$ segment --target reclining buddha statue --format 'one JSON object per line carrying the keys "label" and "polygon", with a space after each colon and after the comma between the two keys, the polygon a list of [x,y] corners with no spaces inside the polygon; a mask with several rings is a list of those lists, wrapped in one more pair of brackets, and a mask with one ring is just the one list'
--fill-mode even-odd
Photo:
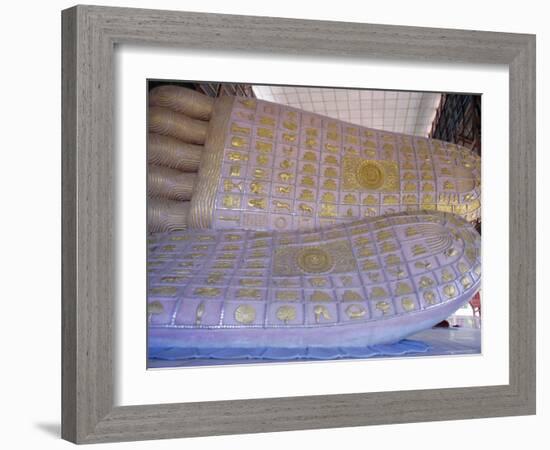
{"label": "reclining buddha statue", "polygon": [[315,229],[346,221],[404,211],[422,210],[452,212],[472,221],[480,217],[480,157],[469,149],[440,141],[365,128],[281,105],[249,98],[230,97],[212,98],[177,86],[162,86],[152,90],[150,97],[149,122],[149,192],[152,197],[149,224],[151,231],[185,228],[240,228],[284,231],[296,229]]}
{"label": "reclining buddha statue", "polygon": [[148,225],[149,229],[148,276],[148,335],[150,348],[210,349],[229,348],[248,349],[247,357],[261,354],[267,348],[361,347],[393,343],[444,320],[477,293],[481,283],[480,236],[471,223],[480,217],[480,157],[466,148],[435,140],[366,128],[289,107],[251,98],[229,97],[211,98],[179,86],[161,86],[150,91],[148,130]]}

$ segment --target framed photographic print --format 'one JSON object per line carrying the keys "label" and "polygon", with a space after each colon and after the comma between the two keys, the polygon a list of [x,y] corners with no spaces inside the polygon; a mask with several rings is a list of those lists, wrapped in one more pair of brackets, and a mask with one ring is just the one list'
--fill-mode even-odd
{"label": "framed photographic print", "polygon": [[[481,354],[481,259],[479,231],[481,227],[481,95],[468,95],[196,82],[148,81],[148,305],[148,368],[272,361],[327,360],[344,358]],[[425,136],[449,133],[446,114],[462,113],[460,140],[474,149]],[[383,126],[385,131],[360,126],[361,121]],[[309,110],[285,106],[281,102],[300,105]],[[421,341],[402,338],[416,335]],[[337,119],[347,116],[353,123]],[[260,99],[266,96],[280,103]]]}
{"label": "framed photographic print", "polygon": [[535,36],[527,35],[83,6],[63,11],[63,438],[80,443],[164,438],[527,414],[535,412],[535,235],[534,176],[535,128]]}

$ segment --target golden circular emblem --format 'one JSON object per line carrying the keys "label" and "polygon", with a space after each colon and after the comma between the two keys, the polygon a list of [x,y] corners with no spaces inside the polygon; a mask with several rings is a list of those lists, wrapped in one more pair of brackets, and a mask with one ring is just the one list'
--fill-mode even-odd
{"label": "golden circular emblem", "polygon": [[240,323],[245,324],[249,324],[253,323],[256,317],[256,311],[252,306],[248,305],[240,305],[235,309],[234,314],[235,320]]}
{"label": "golden circular emblem", "polygon": [[411,298],[407,297],[402,299],[402,306],[405,311],[411,311],[415,309],[415,304],[413,300]]}
{"label": "golden circular emblem", "polygon": [[331,270],[333,266],[333,262],[329,253],[318,247],[314,247],[312,248],[305,248],[299,251],[296,260],[298,267],[303,271],[307,273],[322,273]]}
{"label": "golden circular emblem", "polygon": [[445,294],[448,298],[452,298],[456,296],[456,289],[454,285],[446,285],[443,290]]}
{"label": "golden circular emblem", "polygon": [[349,318],[352,319],[358,319],[363,317],[366,315],[366,311],[364,307],[358,304],[352,304],[347,307],[345,311]]}
{"label": "golden circular emblem", "polygon": [[436,303],[435,294],[431,291],[425,291],[423,295],[424,299],[428,305],[432,305]]}
{"label": "golden circular emblem", "polygon": [[278,319],[286,324],[288,321],[292,321],[296,319],[296,309],[292,306],[285,305],[280,307],[279,307],[276,314]]}
{"label": "golden circular emblem", "polygon": [[384,175],[383,168],[377,162],[373,161],[363,161],[357,168],[356,172],[356,176],[358,184],[365,189],[379,189],[384,183]]}

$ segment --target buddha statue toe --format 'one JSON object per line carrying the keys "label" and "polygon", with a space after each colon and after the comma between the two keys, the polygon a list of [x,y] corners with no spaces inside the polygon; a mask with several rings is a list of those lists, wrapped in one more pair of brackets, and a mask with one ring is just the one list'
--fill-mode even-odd
{"label": "buddha statue toe", "polygon": [[[272,230],[317,229],[362,218],[419,210],[453,212],[472,222],[480,217],[480,157],[468,149],[442,141],[366,128],[305,111],[252,98],[228,97],[210,98],[191,90],[175,86],[160,86],[150,92],[148,156],[149,160],[149,197],[166,199],[163,208],[170,208],[171,202],[188,202],[188,214],[177,216],[186,222],[175,224],[167,220],[149,222],[150,231],[155,231],[185,227],[196,228]],[[153,219],[162,214],[162,208]]]}

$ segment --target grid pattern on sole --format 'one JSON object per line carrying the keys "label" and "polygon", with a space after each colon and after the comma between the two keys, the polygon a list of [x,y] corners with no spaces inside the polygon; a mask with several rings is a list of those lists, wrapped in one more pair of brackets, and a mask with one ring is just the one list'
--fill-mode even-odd
{"label": "grid pattern on sole", "polygon": [[338,326],[364,321],[381,320],[399,315],[412,314],[464,296],[466,302],[479,286],[481,274],[480,255],[480,236],[468,223],[454,215],[439,213],[418,213],[389,216],[348,223],[317,231],[263,232],[234,230],[222,231],[188,231],[157,234],[150,237],[148,265],[148,300],[149,326],[172,328],[261,328]]}
{"label": "grid pattern on sole", "polygon": [[214,226],[219,229],[242,227],[257,230],[317,229],[338,223],[397,212],[422,210],[452,212],[472,221],[480,216],[480,158],[469,150],[449,143],[411,136],[384,132],[335,121],[326,117],[263,101],[236,98],[229,122],[214,215]]}

